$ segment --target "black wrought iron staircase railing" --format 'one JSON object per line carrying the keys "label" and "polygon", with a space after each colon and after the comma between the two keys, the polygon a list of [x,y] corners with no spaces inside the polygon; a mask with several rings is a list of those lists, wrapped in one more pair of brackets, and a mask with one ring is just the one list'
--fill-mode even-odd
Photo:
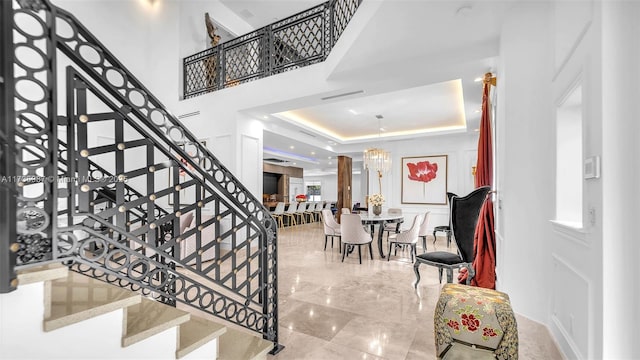
{"label": "black wrought iron staircase railing", "polygon": [[318,63],[325,60],[356,12],[362,0],[331,0],[226,42],[184,58],[183,63],[183,93],[185,99],[291,70]]}
{"label": "black wrought iron staircase railing", "polygon": [[277,253],[277,227],[269,212],[227,168],[187,129],[70,13],[51,4],[49,0],[1,1],[0,94],[4,119],[0,128],[1,149],[0,184],[0,292],[8,292],[16,289],[16,270],[62,261],[73,270],[147,295],[169,304],[182,303],[260,334],[274,344],[274,352],[278,351]]}

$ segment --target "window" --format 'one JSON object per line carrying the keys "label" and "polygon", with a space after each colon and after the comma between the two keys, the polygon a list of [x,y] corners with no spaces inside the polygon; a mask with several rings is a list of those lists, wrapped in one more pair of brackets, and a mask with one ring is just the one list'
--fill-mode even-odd
{"label": "window", "polygon": [[319,181],[310,181],[305,183],[305,187],[306,191],[307,201],[321,201],[321,182]]}
{"label": "window", "polygon": [[570,91],[557,108],[556,129],[556,220],[571,226],[581,228],[582,224],[583,199],[582,194],[583,183],[582,176],[583,151],[582,138],[582,127],[583,123],[582,110],[582,85],[577,85]]}

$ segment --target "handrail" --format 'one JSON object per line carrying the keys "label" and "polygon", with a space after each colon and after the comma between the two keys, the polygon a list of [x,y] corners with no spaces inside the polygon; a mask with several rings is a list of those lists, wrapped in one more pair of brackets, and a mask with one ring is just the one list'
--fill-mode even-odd
{"label": "handrail", "polygon": [[[228,194],[227,184],[232,184],[243,193],[247,193],[250,199],[241,204],[232,196],[236,206],[251,216],[268,219],[268,210],[244,186],[208,149],[199,142],[197,137],[186,128],[178,119],[165,109],[164,105],[144,87],[140,81],[128,71],[106,47],[98,40],[70,13],[60,8],[56,8],[56,17],[70,25],[74,31],[74,36],[66,39],[61,38],[57,47],[70,58],[94,80],[103,86],[111,95],[124,101],[130,111],[143,121],[159,136],[169,139],[173,150],[190,164],[195,169],[205,175],[219,191]],[[81,47],[78,43],[97,52],[101,59],[99,64],[90,64],[80,53]],[[115,71],[121,75],[124,83],[122,86],[115,86],[109,79],[109,71]],[[180,145],[185,145],[197,148],[197,156],[193,157],[186,153]],[[144,99],[142,105],[136,105],[131,97]],[[249,203],[253,203],[255,210],[251,212],[247,211]],[[122,95],[121,91],[126,92],[127,96]],[[47,2],[50,0],[37,0]]]}
{"label": "handrail", "polygon": [[[248,329],[261,333],[268,319],[268,314],[262,314],[262,309],[250,306],[240,299],[232,297],[207,285],[196,278],[186,276],[174,267],[168,265],[166,259],[160,259],[140,253],[135,261],[121,254],[133,253],[136,248],[132,245],[149,246],[136,236],[121,229],[93,214],[86,212],[84,223],[60,229],[59,236],[75,240],[64,243],[64,255],[73,254],[81,254],[77,256],[70,256],[60,258],[74,261],[71,270],[135,291],[142,290],[143,295],[152,296],[167,304],[173,304],[177,301],[223,319],[237,318],[236,324]],[[109,237],[85,224],[95,222],[109,229]],[[205,305],[192,293],[194,289],[207,295]],[[94,248],[94,251],[86,251],[87,248]],[[167,253],[162,256],[172,258]]]}
{"label": "handrail", "polygon": [[213,47],[183,58],[183,95],[185,99],[230,87],[243,83],[324,61],[359,7],[361,0],[330,0],[318,5]]}
{"label": "handrail", "polygon": [[[18,232],[10,243],[0,238],[0,252],[14,258],[2,271],[10,279],[1,278],[3,293],[16,287],[10,280],[16,270],[53,262],[65,261],[74,270],[132,290],[154,295],[158,300],[171,304],[181,302],[256,332],[274,343],[273,353],[282,348],[278,343],[277,260],[277,225],[263,204],[189,131],[70,13],[51,4],[49,0],[17,0],[2,2],[2,34],[16,33],[16,39],[2,44],[10,66],[3,66],[2,107],[16,109],[7,122],[15,132],[10,143],[15,154],[14,172],[21,175],[73,179],[63,184],[53,181],[0,184],[0,191],[17,189],[17,200],[1,192],[1,202],[11,201],[15,209],[15,221],[8,227]],[[109,199],[99,211],[94,207],[95,195],[101,192]],[[23,58],[25,52],[17,49],[25,49],[42,60],[42,66]],[[59,73],[57,63],[59,55],[72,64]],[[98,171],[110,179],[106,182],[96,182],[91,171]],[[112,139],[105,144],[97,144],[96,133]],[[16,77],[6,78],[7,68],[16,68]],[[195,218],[191,226],[183,219],[191,215]],[[30,82],[28,90],[18,85],[21,81]],[[1,128],[0,137],[10,135]],[[60,219],[66,215],[66,226]]]}

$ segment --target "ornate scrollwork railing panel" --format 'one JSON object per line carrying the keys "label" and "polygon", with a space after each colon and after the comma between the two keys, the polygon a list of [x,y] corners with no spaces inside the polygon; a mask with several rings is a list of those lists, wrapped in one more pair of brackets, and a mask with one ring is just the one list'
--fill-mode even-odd
{"label": "ornate scrollwork railing panel", "polygon": [[339,1],[334,1],[331,5],[332,16],[333,20],[332,36],[334,43],[339,39],[343,32],[346,28],[349,22],[354,15],[358,8],[362,0],[337,0]]}
{"label": "ornate scrollwork railing panel", "polygon": [[[71,114],[75,124],[68,130],[69,134],[77,133],[78,149],[76,153],[77,171],[81,178],[86,174],[90,179],[89,162],[107,154],[116,157],[111,169],[106,169],[118,175],[106,182],[92,182],[78,183],[72,194],[77,194],[79,211],[90,212],[124,229],[130,228],[132,224],[124,219],[125,215],[140,207],[145,210],[159,203],[170,204],[173,210],[159,217],[147,212],[147,220],[131,233],[137,236],[146,235],[149,240],[160,238],[159,229],[169,226],[173,231],[164,233],[158,244],[147,242],[147,247],[154,251],[162,251],[172,255],[166,257],[198,276],[215,282],[231,291],[246,297],[258,305],[260,293],[249,283],[238,280],[238,272],[247,278],[257,276],[256,272],[262,260],[259,256],[263,249],[259,229],[246,214],[234,212],[230,202],[216,194],[215,189],[177,155],[173,153],[169,143],[161,138],[157,140],[143,128],[137,118],[121,110],[122,104],[113,103],[78,73],[70,70],[70,107],[79,109],[83,114]],[[112,129],[114,143],[90,148],[79,134],[91,133],[94,126],[105,136],[105,126]],[[113,201],[99,211],[90,207],[95,198],[91,194],[105,187],[115,186]],[[197,226],[181,232],[179,228],[180,218],[194,212]],[[127,198],[125,181],[136,183],[139,190],[148,195],[132,195]],[[92,97],[99,108],[109,108],[113,113],[93,113],[87,102],[87,97]],[[216,217],[204,221],[202,210],[206,207],[213,208]],[[202,239],[203,233],[211,233],[207,227],[214,227],[215,240],[207,243]],[[187,247],[179,244],[193,236],[197,237],[190,252],[186,252]],[[215,252],[213,263],[204,265],[203,256],[208,252]],[[146,159],[126,155],[127,151],[146,154]],[[141,151],[137,148],[149,146],[153,139],[153,149]],[[233,251],[224,251],[224,245],[228,245]],[[156,178],[166,180],[160,185]],[[128,136],[124,138],[125,128]],[[195,261],[195,266],[188,265]]]}
{"label": "ornate scrollwork railing panel", "polygon": [[330,48],[325,40],[327,36],[325,24],[327,17],[327,10],[328,4],[322,4],[285,19],[272,24],[270,28],[271,30],[273,39],[270,58],[272,62],[271,67],[273,74],[278,73],[324,61],[330,50]]}
{"label": "ornate scrollwork railing panel", "polygon": [[[260,201],[190,132],[71,14],[50,4],[49,0],[22,0],[10,2],[13,8],[3,5],[17,22],[12,31],[17,38],[2,48],[16,57],[12,65],[17,74],[10,87],[17,92],[5,103],[15,107],[15,172],[29,179],[7,189],[18,191],[15,227],[18,231],[17,268],[64,260],[74,264],[73,269],[116,284],[149,293],[161,301],[172,304],[182,302],[257,332],[277,346],[277,271],[276,224]],[[229,57],[261,52],[266,38],[261,35],[230,44]],[[267,61],[251,62],[232,70],[233,81],[249,81],[263,71]],[[70,63],[63,74],[56,74],[57,56]],[[212,87],[229,80],[218,77],[204,87]],[[200,65],[214,69],[219,62]],[[66,104],[65,109],[56,109],[57,103]],[[193,225],[186,224],[189,216],[194,218]]]}
{"label": "ornate scrollwork railing panel", "polygon": [[188,98],[240,84],[324,61],[348,24],[362,0],[330,0],[316,6],[214,47],[186,57],[183,62],[183,90],[184,98]]}
{"label": "ornate scrollwork railing panel", "polygon": [[210,314],[233,322],[248,329],[261,333],[267,321],[268,316],[262,313],[262,309],[241,298],[235,299],[214,289],[203,281],[187,276],[179,269],[173,268],[153,257],[134,251],[135,244],[142,245],[136,236],[119,230],[110,223],[89,214],[84,222],[98,224],[110,228],[112,236],[108,236],[84,224],[59,229],[57,245],[59,253],[74,263],[70,269],[97,279],[153,297],[169,304],[179,302],[187,304]]}
{"label": "ornate scrollwork railing panel", "polygon": [[[49,261],[56,257],[55,250],[52,246],[52,238],[55,231],[57,212],[56,204],[57,196],[55,182],[48,177],[57,173],[57,115],[55,57],[56,36],[49,30],[55,27],[55,18],[48,3],[37,1],[29,3],[20,1],[24,8],[19,8],[17,2],[12,1],[14,8],[13,12],[14,32],[13,44],[5,44],[4,46],[13,45],[13,80],[14,92],[13,104],[8,104],[15,109],[15,178],[11,181],[16,187],[18,194],[16,205],[17,235],[16,265],[21,265]],[[26,118],[39,125],[37,128],[21,120]]]}

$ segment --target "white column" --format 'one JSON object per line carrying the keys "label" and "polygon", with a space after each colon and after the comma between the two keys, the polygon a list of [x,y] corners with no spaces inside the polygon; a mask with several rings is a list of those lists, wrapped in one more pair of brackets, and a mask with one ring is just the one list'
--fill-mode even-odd
{"label": "white column", "polygon": [[640,152],[637,104],[640,99],[640,26],[637,21],[640,16],[640,6],[637,2],[615,1],[604,1],[602,5],[602,79],[603,89],[602,137],[603,143],[602,166],[603,196],[603,283],[606,290],[603,294],[603,359],[640,359],[640,348],[637,343],[638,335],[637,326],[640,322],[638,268],[638,258],[640,254],[640,244],[637,225],[640,218],[640,188],[639,184]]}

